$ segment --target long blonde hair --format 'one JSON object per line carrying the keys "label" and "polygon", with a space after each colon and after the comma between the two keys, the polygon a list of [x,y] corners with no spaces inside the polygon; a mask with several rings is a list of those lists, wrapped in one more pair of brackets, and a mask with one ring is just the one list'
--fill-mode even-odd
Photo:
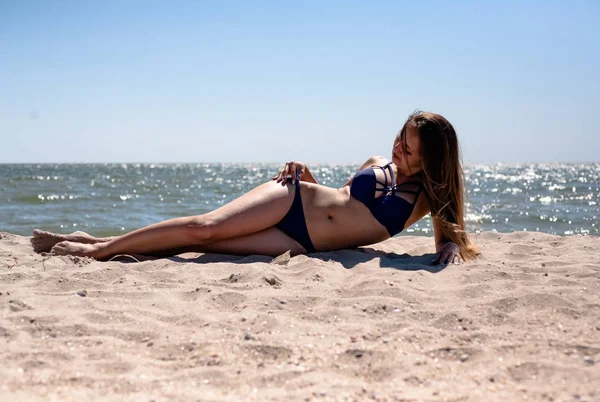
{"label": "long blonde hair", "polygon": [[400,133],[405,148],[406,146],[406,129],[410,126],[418,128],[420,143],[420,154],[422,165],[421,179],[428,197],[431,215],[439,220],[442,225],[443,237],[459,246],[461,256],[465,261],[474,259],[479,252],[477,247],[473,244],[465,230],[464,215],[464,182],[462,164],[459,145],[456,133],[451,123],[439,114],[417,111],[409,116]]}

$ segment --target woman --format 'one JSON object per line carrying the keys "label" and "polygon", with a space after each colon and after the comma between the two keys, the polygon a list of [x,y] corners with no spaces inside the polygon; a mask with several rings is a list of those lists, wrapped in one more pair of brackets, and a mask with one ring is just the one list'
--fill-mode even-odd
{"label": "woman", "polygon": [[450,263],[473,259],[477,252],[464,230],[463,177],[458,142],[454,128],[444,117],[433,113],[415,112],[408,119],[394,141],[391,162],[382,157],[372,157],[363,164],[355,176],[339,189],[319,185],[306,166],[300,162],[289,162],[272,181],[261,185],[219,209],[203,215],[170,219],[117,237],[98,239],[79,231],[71,235],[59,235],[35,230],[32,243],[36,252],[49,251],[55,254],[87,256],[102,260],[118,254],[132,254],[173,255],[186,251],[212,252],[243,255],[260,254],[276,256],[289,250],[293,255],[312,252],[343,249],[380,242],[400,232],[431,212],[433,222],[437,255],[434,263]]}

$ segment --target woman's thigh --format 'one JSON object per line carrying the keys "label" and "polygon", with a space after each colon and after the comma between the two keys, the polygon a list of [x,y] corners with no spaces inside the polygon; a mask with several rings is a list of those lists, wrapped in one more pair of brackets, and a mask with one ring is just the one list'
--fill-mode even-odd
{"label": "woman's thigh", "polygon": [[208,239],[210,243],[242,236],[262,231],[276,225],[288,212],[292,204],[295,192],[295,186],[291,185],[282,186],[274,181],[265,183],[214,211],[197,217],[201,226],[208,226],[210,235]]}
{"label": "woman's thigh", "polygon": [[184,251],[191,252],[203,252],[240,255],[251,255],[255,254],[273,256],[277,256],[289,251],[292,255],[305,254],[306,250],[297,242],[276,228],[270,228],[265,230],[247,235],[237,237],[223,240],[208,244],[189,247]]}

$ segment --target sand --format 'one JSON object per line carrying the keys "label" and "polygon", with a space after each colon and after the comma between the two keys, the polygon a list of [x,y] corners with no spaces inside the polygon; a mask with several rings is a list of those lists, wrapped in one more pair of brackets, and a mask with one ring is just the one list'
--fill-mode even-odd
{"label": "sand", "polygon": [[500,234],[487,232],[475,237],[483,253],[475,262],[432,267],[433,239],[420,237],[395,238],[362,250],[348,250],[293,257],[236,256],[195,254],[136,262],[126,256],[118,261],[101,262],[79,257],[39,255],[32,252],[28,237],[0,233],[0,400],[173,400],[348,401],[352,400],[425,401],[600,401],[600,237],[560,237],[539,233]]}

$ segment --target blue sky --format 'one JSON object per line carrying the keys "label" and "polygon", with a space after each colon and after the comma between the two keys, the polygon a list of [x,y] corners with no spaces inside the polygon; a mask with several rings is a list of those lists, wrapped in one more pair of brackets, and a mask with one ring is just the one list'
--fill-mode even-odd
{"label": "blue sky", "polygon": [[319,1],[298,2],[282,1],[114,1],[0,1],[0,163],[33,162],[182,162],[229,161],[276,162],[294,159],[323,163],[361,163],[371,155],[389,155],[394,137],[409,113],[418,108],[444,114],[458,130],[465,162],[485,163],[599,161],[600,141],[600,3],[596,1],[483,2]]}

